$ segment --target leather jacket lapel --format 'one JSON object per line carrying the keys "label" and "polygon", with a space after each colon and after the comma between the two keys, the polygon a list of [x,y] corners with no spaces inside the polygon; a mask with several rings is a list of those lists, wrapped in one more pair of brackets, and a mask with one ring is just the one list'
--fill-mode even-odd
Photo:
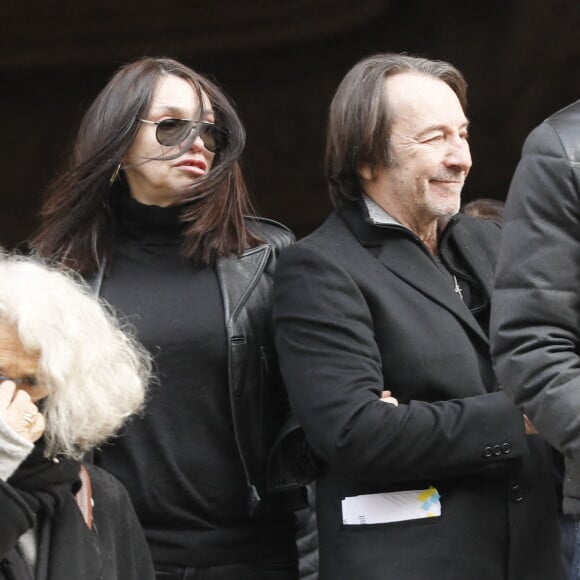
{"label": "leather jacket lapel", "polygon": [[226,324],[229,328],[244,305],[261,276],[271,252],[271,248],[267,245],[262,245],[246,251],[239,257],[218,258],[216,269],[224,303]]}
{"label": "leather jacket lapel", "polygon": [[247,324],[238,324],[238,315],[242,310],[262,276],[272,250],[267,244],[248,250],[241,255],[218,259],[216,266],[218,280],[222,295],[228,342],[228,364],[229,386],[236,440],[245,474],[248,487],[248,503],[249,513],[253,513],[261,501],[260,494],[251,475],[252,469],[248,462],[249,458],[255,459],[248,450],[248,428],[243,424],[253,416],[248,409],[249,399],[245,387],[252,386],[245,383],[244,377],[247,360],[247,339],[246,332],[250,332],[252,327]]}

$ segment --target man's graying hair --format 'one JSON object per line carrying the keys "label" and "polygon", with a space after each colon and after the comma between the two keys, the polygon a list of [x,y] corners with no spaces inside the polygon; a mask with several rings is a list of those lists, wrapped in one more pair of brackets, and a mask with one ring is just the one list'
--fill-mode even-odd
{"label": "man's graying hair", "polygon": [[384,80],[388,77],[407,72],[414,72],[437,78],[446,83],[456,94],[464,111],[467,105],[467,84],[462,74],[449,63],[399,54],[378,54],[360,61],[349,71],[340,84],[331,103],[328,122],[326,152],[326,171],[332,203],[339,207],[360,197],[359,167],[366,164],[390,166],[393,162],[390,150],[390,131],[392,120],[385,95]]}

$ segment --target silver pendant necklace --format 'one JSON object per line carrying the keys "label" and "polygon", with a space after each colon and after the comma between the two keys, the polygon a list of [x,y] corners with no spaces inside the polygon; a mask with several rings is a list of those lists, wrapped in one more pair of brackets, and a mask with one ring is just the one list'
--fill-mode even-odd
{"label": "silver pendant necklace", "polygon": [[454,292],[458,294],[461,300],[463,301],[463,294],[461,289],[458,283],[457,277],[453,274],[453,278],[455,286],[454,287]]}

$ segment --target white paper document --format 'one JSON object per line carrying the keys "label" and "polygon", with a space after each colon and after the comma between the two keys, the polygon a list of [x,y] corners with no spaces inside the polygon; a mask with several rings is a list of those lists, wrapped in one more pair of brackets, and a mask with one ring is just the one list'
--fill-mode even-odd
{"label": "white paper document", "polygon": [[436,488],[431,487],[427,489],[363,495],[347,497],[342,500],[342,507],[343,525],[370,525],[433,517],[439,517],[441,513],[440,497]]}

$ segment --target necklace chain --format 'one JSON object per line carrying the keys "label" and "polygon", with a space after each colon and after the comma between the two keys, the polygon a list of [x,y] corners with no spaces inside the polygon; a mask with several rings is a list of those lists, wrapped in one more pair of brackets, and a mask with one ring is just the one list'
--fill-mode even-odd
{"label": "necklace chain", "polygon": [[455,284],[454,288],[454,292],[457,293],[462,301],[464,300],[462,290],[460,286],[459,285],[457,277],[454,274],[453,276],[454,284]]}

